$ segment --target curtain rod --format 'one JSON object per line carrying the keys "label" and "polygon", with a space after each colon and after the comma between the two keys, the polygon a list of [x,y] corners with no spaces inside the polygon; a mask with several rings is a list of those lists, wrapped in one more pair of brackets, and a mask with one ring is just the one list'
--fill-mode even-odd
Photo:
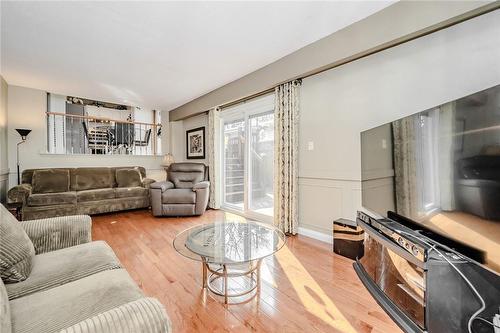
{"label": "curtain rod", "polygon": [[233,106],[244,103],[252,99],[266,95],[274,92],[275,88],[275,87],[256,93],[236,100],[231,102],[226,103],[220,106],[219,107],[220,110],[226,109]]}
{"label": "curtain rod", "polygon": [[[243,98],[240,98],[236,100],[223,104],[217,107],[221,110],[226,109],[233,106],[244,103],[252,99],[266,95],[274,92],[275,88],[276,87],[273,87],[257,93],[250,95],[247,96]],[[192,114],[184,118],[178,120],[184,120],[201,115],[207,114],[211,111],[210,110],[207,110]]]}
{"label": "curtain rod", "polygon": [[[338,67],[372,55],[400,45],[405,43],[431,34],[438,31],[445,29],[463,22],[488,13],[500,9],[500,1],[494,1],[494,2],[458,16],[437,24],[437,26],[429,27],[408,35],[373,48],[353,55],[338,61],[303,74],[303,75],[292,78],[289,80],[281,82],[271,88],[235,100],[218,106],[221,110],[247,101],[251,99],[265,95],[274,91],[276,87],[287,82],[304,79]],[[208,114],[210,110],[206,110],[191,115],[179,120],[184,120],[202,114]]]}

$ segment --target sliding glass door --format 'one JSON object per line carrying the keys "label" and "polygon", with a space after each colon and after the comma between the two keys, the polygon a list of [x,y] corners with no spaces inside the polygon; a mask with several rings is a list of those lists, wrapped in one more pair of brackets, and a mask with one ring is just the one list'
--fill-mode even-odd
{"label": "sliding glass door", "polygon": [[243,215],[263,221],[271,221],[273,216],[274,198],[273,177],[274,165],[274,96],[267,96],[237,106],[222,112],[222,159],[222,204],[223,208],[241,213]]}
{"label": "sliding glass door", "polygon": [[245,155],[244,151],[245,147],[245,119],[236,119],[224,123],[223,130],[224,147],[223,151],[224,155],[223,163],[224,167],[224,198],[223,202],[229,207],[233,209],[240,210],[244,210],[245,168]]}
{"label": "sliding glass door", "polygon": [[274,111],[261,114],[254,115],[248,118],[249,134],[250,137],[248,141],[249,147],[248,170],[249,168],[248,195],[248,209],[256,213],[273,216],[273,202],[273,181],[274,139]]}

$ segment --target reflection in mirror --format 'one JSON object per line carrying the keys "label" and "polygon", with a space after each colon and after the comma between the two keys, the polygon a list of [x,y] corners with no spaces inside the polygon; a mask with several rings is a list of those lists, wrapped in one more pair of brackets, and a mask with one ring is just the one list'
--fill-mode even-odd
{"label": "reflection in mirror", "polygon": [[469,246],[482,253],[481,263],[500,273],[500,85],[439,106],[392,122],[362,133],[362,171],[363,207],[385,216],[388,211],[393,211],[439,234]]}

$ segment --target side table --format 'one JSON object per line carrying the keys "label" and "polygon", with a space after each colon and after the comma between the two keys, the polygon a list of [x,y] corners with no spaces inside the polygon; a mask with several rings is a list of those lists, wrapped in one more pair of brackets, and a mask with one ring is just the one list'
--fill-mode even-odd
{"label": "side table", "polygon": [[355,260],[362,257],[364,253],[364,230],[358,226],[356,222],[351,220],[341,218],[334,221],[333,224],[333,248],[334,252],[345,257]]}

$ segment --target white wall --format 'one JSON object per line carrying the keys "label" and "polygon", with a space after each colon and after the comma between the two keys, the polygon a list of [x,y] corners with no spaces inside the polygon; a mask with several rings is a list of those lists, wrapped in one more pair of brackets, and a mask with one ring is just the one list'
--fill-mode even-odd
{"label": "white wall", "polygon": [[451,23],[456,22],[458,18],[463,19],[495,5],[489,1],[469,1],[399,1],[384,9],[279,59],[274,62],[191,101],[173,110],[170,116],[172,120],[179,120],[212,108],[274,87],[279,84],[314,73],[325,68],[330,68],[354,57],[367,54],[405,40],[409,40],[419,34],[432,31]]}
{"label": "white wall", "polygon": [[[299,174],[299,196],[300,226],[331,235],[333,219],[341,217],[354,219],[356,210],[361,204],[361,190],[360,132],[417,112],[425,110],[484,89],[500,84],[500,42],[500,11],[495,11],[457,25],[303,80],[301,100]],[[306,149],[310,141],[314,141],[314,150]]]}
{"label": "white wall", "polygon": [[[64,117],[58,116],[51,116],[47,124],[48,128],[48,142],[51,143],[46,149],[52,153],[56,153],[65,154],[65,140],[66,122]],[[67,96],[54,94],[50,94],[48,97],[48,110],[46,111],[57,113],[66,114],[66,104]]]}
{"label": "white wall", "polygon": [[29,168],[56,167],[112,166],[144,166],[147,170],[147,176],[160,180],[165,178],[164,171],[160,164],[161,156],[106,155],[79,155],[47,154],[47,125],[45,113],[47,106],[47,95],[45,91],[10,85],[8,91],[8,101],[7,105],[8,117],[8,159],[10,171],[9,179],[11,185],[16,184],[16,143],[21,140],[15,128],[27,128],[32,130],[28,137],[27,142],[20,146],[20,152],[21,170]]}
{"label": "white wall", "polygon": [[203,114],[196,116],[179,121],[170,122],[171,132],[172,147],[171,152],[176,162],[186,162],[186,161],[203,163],[207,164],[207,159],[194,159],[188,160],[186,157],[186,131],[192,129],[201,127],[205,127],[205,150],[207,150],[207,138],[208,114]]}
{"label": "white wall", "polygon": [[6,193],[8,186],[8,175],[9,171],[7,147],[7,108],[8,86],[5,80],[0,75],[0,202],[5,202],[6,197]]}

